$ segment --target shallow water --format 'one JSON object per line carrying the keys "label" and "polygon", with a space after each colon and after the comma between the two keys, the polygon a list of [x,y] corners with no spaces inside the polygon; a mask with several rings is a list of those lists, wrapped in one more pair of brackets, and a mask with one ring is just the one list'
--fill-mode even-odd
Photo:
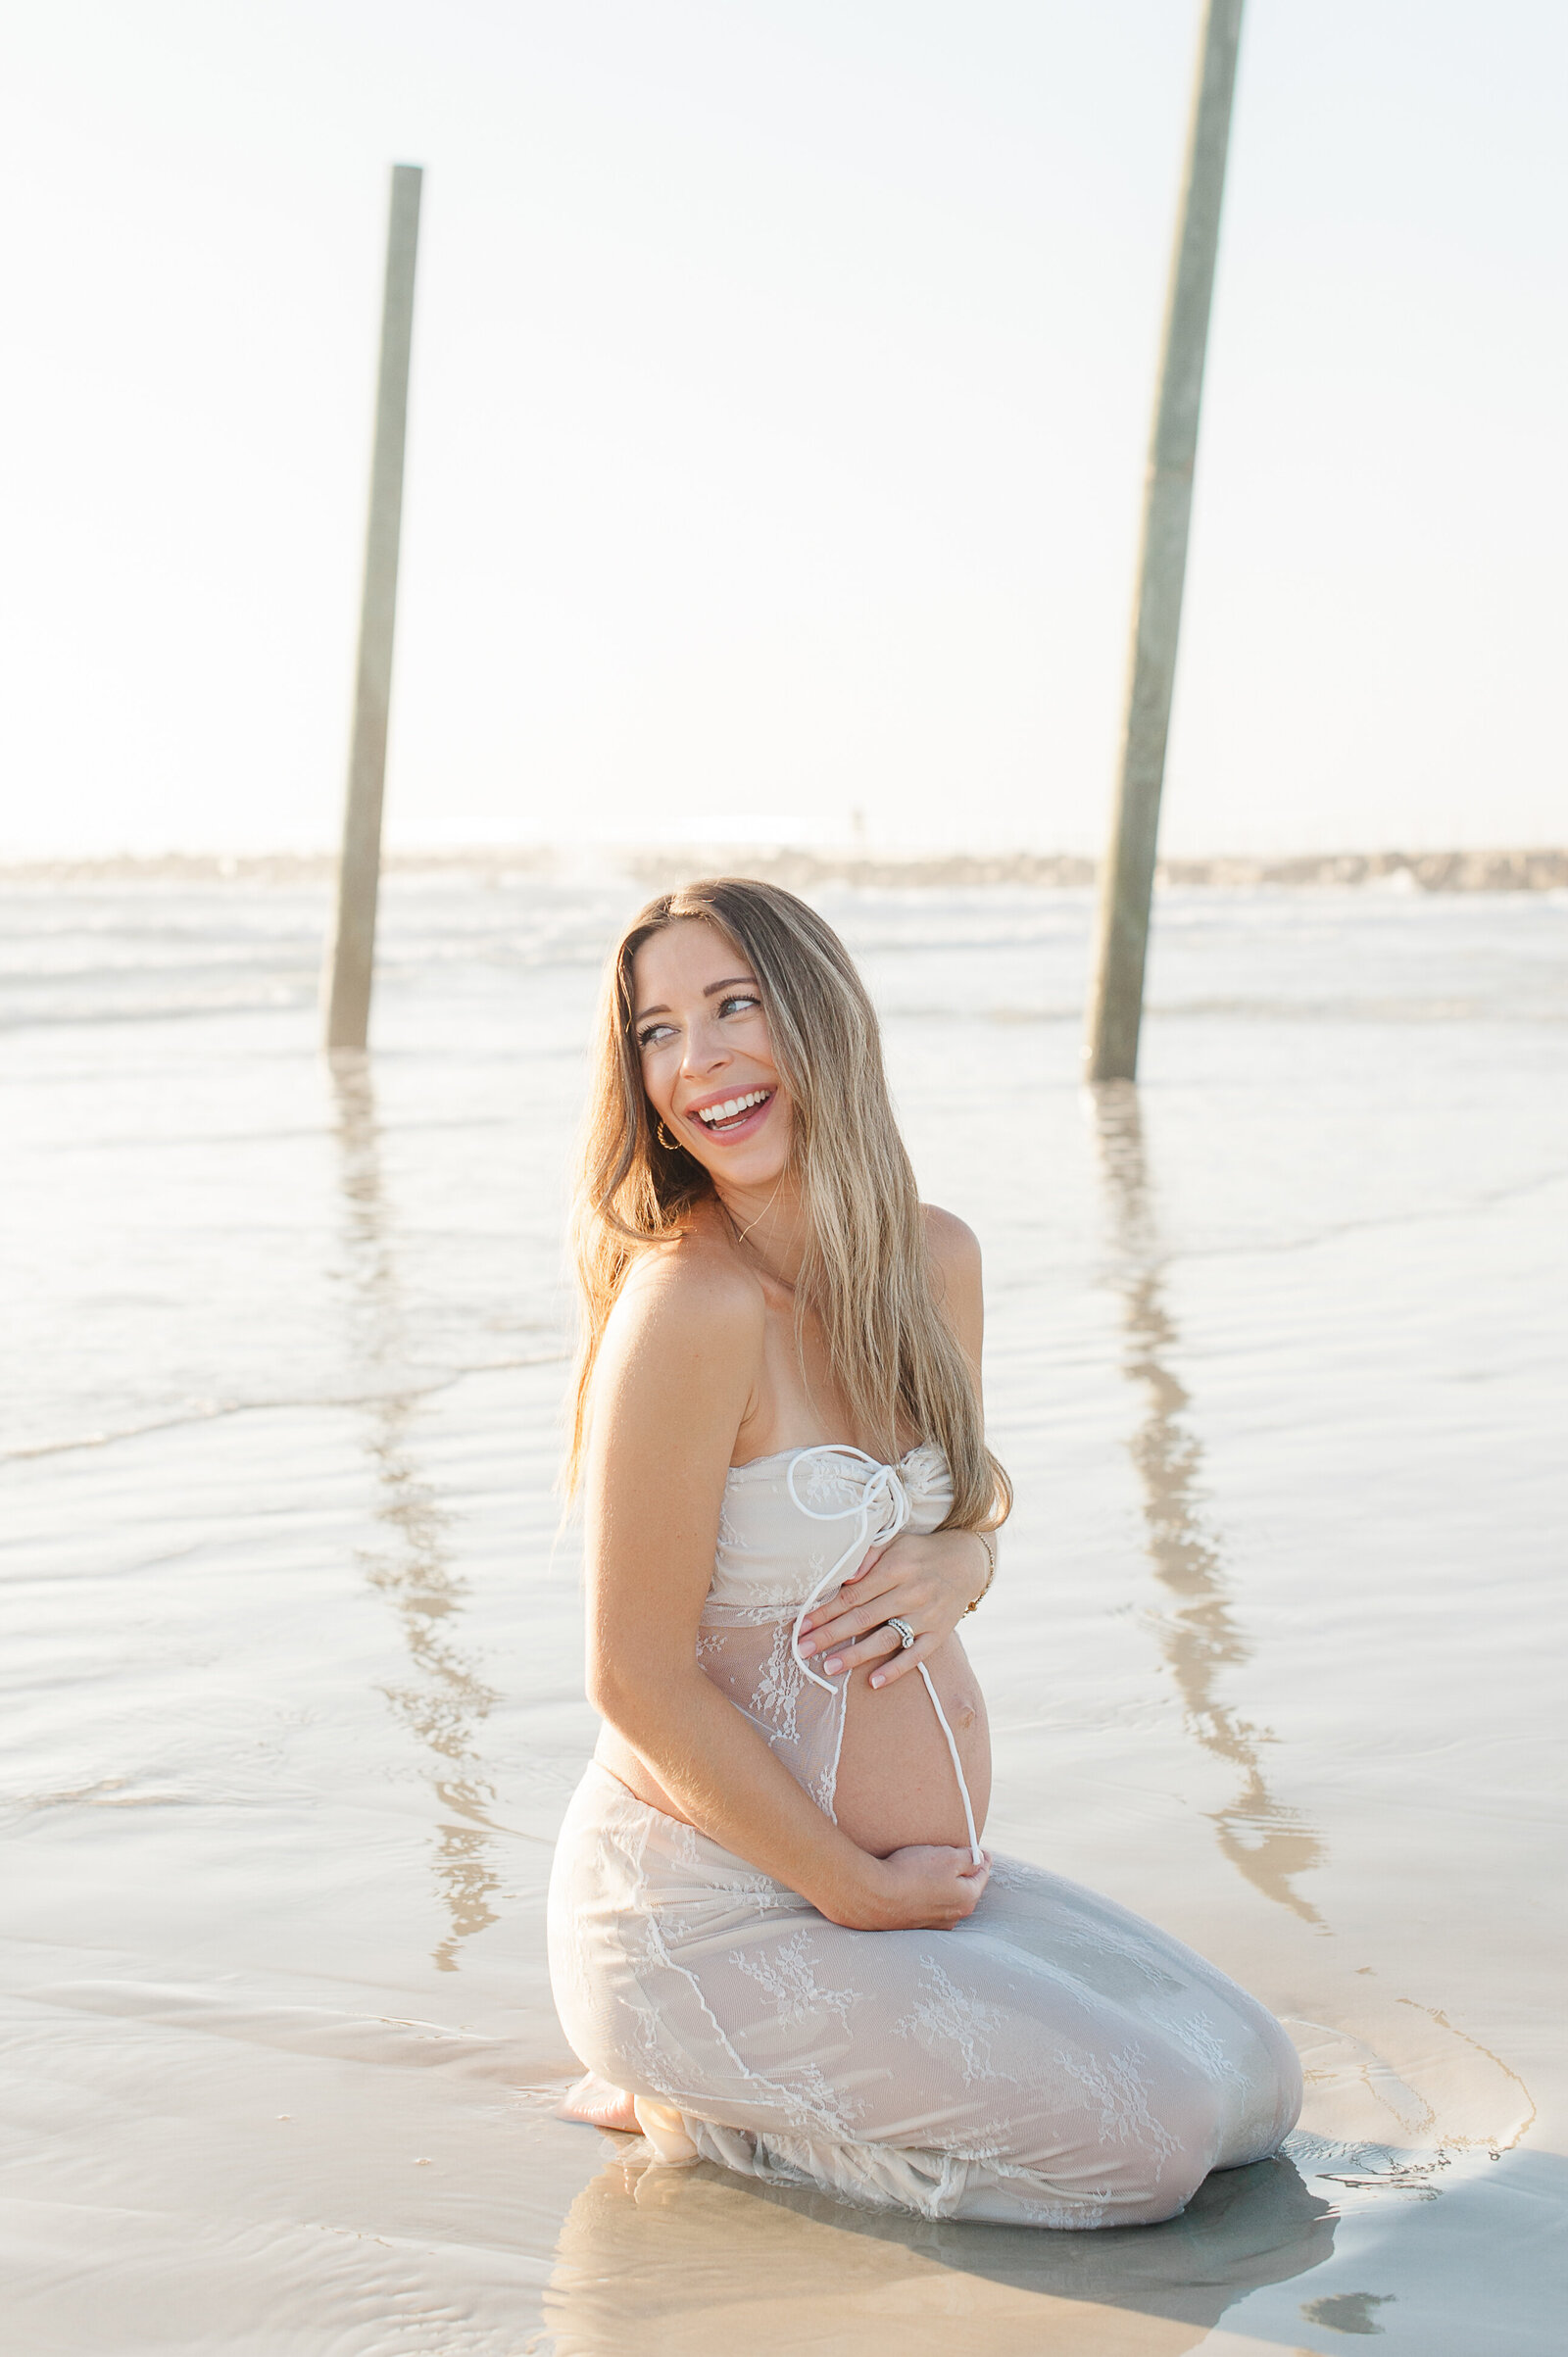
{"label": "shallow water", "polygon": [[1,983],[7,1252],[3,2009],[6,2316],[27,2354],[225,2350],[252,2357],[713,2351],[1333,2351],[1373,2335],[1411,2357],[1495,2357],[1556,2346],[1568,2176],[1555,1643],[1565,1526],[1561,1350],[1568,1170],[1568,908],[1560,897],[1176,892],[1162,906],[1142,1088],[1085,1099],[1074,1078],[1088,902],[1071,892],[825,893],[874,986],[922,1188],[969,1217],[987,1247],[992,1430],[1020,1489],[995,1597],[970,1628],[997,1738],[992,1841],[1106,1889],[1210,1952],[1288,2019],[1310,2078],[1291,2160],[1217,2181],[1169,2228],[1082,2237],[893,2223],[697,2172],[644,2173],[631,2147],[550,2116],[570,2065],[547,1996],[540,1913],[554,1829],[595,1731],[582,1697],[575,1550],[551,1495],[567,1311],[557,1240],[597,958],[632,892],[613,876],[392,879],[372,1060],[330,1072],[313,1047],[321,896],[264,886],[7,889]]}

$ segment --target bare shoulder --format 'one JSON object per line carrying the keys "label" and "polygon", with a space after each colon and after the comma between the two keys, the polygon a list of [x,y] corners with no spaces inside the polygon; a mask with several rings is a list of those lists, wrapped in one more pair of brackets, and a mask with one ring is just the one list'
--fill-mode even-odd
{"label": "bare shoulder", "polygon": [[[760,1284],[723,1249],[714,1249],[699,1234],[682,1234],[640,1252],[608,1321],[594,1370],[587,1488],[591,1512],[597,1497],[606,1509],[632,1497],[651,1528],[710,1493],[715,1516],[726,1466],[756,1391],[763,1350],[765,1309]],[[672,1480],[679,1496],[665,1495]]]}
{"label": "bare shoulder", "polygon": [[761,1345],[765,1313],[764,1294],[759,1278],[740,1262],[728,1243],[702,1224],[694,1224],[642,1252],[634,1263],[611,1315],[605,1343],[617,1352],[652,1352],[656,1359],[667,1350],[682,1354],[697,1344],[711,1364],[756,1355]]}
{"label": "bare shoulder", "polygon": [[934,1282],[933,1290],[940,1308],[978,1375],[984,1321],[981,1250],[974,1232],[958,1216],[934,1205],[922,1204],[922,1216]]}
{"label": "bare shoulder", "polygon": [[978,1239],[971,1228],[958,1216],[938,1206],[926,1203],[921,1206],[926,1243],[934,1265],[952,1286],[962,1288],[978,1287],[981,1273],[981,1251]]}

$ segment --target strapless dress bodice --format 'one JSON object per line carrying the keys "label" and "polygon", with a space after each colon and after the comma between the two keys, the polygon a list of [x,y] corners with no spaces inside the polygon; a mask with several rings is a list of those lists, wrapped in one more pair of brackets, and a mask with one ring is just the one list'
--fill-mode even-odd
{"label": "strapless dress bodice", "polygon": [[706,1627],[755,1625],[793,1615],[827,1592],[828,1576],[849,1577],[871,1547],[885,1544],[902,1530],[923,1536],[937,1529],[953,1506],[953,1488],[945,1453],[937,1447],[922,1444],[890,1466],[843,1445],[784,1450],[729,1469],[722,1498],[714,1570],[703,1617]]}

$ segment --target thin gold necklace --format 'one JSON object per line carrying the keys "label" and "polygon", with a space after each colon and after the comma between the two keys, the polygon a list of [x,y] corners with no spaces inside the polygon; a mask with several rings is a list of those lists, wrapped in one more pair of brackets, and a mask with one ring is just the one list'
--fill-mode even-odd
{"label": "thin gold necklace", "polygon": [[[772,1207],[777,1199],[782,1183],[783,1171],[770,1197],[760,1212],[755,1216],[745,1229],[737,1231],[736,1240],[738,1245],[743,1244],[754,1229]],[[730,1214],[733,1226],[733,1215]]]}

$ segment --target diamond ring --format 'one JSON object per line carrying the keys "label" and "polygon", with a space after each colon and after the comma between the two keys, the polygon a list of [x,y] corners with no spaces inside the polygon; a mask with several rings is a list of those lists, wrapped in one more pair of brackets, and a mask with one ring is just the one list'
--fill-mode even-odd
{"label": "diamond ring", "polygon": [[910,1625],[904,1618],[892,1617],[885,1625],[899,1636],[901,1649],[908,1649],[916,1643],[916,1635]]}

